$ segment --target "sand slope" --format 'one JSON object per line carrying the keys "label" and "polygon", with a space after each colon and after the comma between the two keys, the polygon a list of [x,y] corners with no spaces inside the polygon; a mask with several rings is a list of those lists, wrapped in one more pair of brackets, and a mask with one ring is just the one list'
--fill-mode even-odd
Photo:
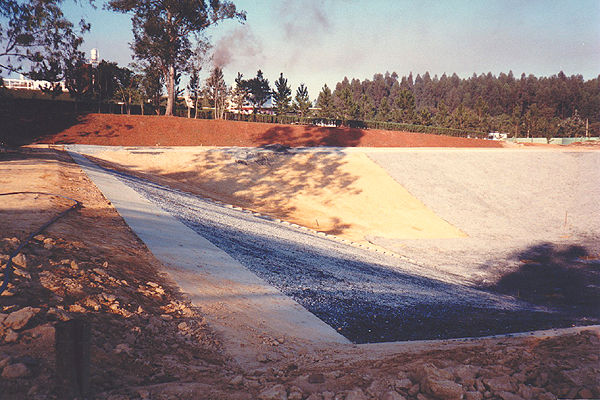
{"label": "sand slope", "polygon": [[158,149],[108,150],[93,154],[96,158],[109,163],[113,167],[136,173],[150,179],[231,204],[275,217],[319,231],[335,235],[360,243],[367,243],[364,237],[369,235],[393,239],[455,238],[466,237],[464,233],[439,217],[394,180],[380,167],[362,153],[299,151],[280,153],[255,149],[213,149],[189,148],[176,150]]}

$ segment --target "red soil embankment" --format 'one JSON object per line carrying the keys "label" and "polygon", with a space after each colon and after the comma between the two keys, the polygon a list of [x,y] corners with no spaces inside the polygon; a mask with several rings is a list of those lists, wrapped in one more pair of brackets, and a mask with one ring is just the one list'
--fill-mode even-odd
{"label": "red soil embankment", "polygon": [[135,146],[246,146],[251,147],[277,143],[293,147],[337,146],[344,147],[503,147],[500,142],[476,139],[471,139],[406,132],[325,127],[298,125],[286,125],[214,120],[197,120],[177,117],[97,114],[88,114],[79,117],[77,121],[68,127],[49,131],[50,135],[39,133],[33,142],[40,143],[69,144],[75,143],[80,144]]}

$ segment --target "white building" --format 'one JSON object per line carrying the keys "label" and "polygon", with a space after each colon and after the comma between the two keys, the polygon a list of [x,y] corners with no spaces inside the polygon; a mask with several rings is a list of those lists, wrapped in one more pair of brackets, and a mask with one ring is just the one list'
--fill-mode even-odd
{"label": "white building", "polygon": [[[51,88],[52,84],[50,82],[41,80],[34,80],[26,79],[22,74],[19,79],[7,78],[3,78],[3,81],[6,88],[10,89],[33,90],[40,90],[48,88]],[[63,91],[68,91],[64,83],[64,82],[60,82]]]}

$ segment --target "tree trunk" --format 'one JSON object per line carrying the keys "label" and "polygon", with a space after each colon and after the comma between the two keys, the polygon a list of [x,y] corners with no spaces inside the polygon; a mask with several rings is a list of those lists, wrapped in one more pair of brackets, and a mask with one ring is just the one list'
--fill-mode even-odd
{"label": "tree trunk", "polygon": [[175,66],[170,64],[168,68],[167,85],[167,104],[165,112],[165,116],[172,116],[174,108],[175,100]]}

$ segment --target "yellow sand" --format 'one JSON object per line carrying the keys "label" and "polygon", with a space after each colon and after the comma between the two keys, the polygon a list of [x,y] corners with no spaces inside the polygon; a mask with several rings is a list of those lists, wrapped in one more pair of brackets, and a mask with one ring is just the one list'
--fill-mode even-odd
{"label": "yellow sand", "polygon": [[380,167],[362,153],[338,154],[317,154],[305,153],[285,155],[265,153],[265,157],[252,160],[237,159],[223,150],[195,150],[193,151],[107,151],[93,156],[111,163],[113,167],[136,173],[149,179],[241,207],[360,243],[366,243],[365,236],[377,236],[389,238],[414,239],[467,237],[462,232],[439,217],[394,180]]}

